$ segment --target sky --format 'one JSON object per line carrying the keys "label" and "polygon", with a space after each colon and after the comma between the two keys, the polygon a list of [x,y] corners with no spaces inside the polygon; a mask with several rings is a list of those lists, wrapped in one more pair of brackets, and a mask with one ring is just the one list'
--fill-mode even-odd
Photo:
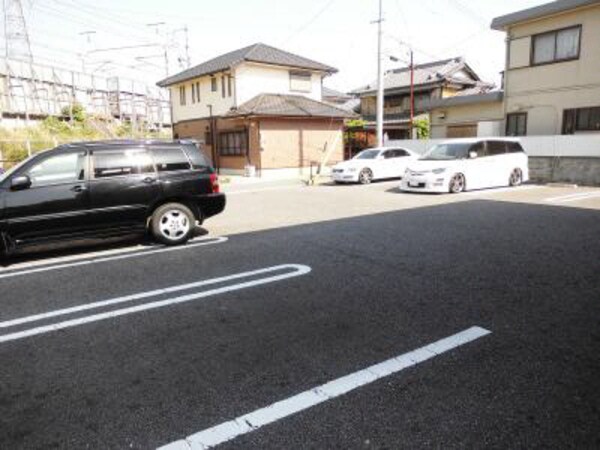
{"label": "sky", "polygon": [[[26,21],[35,62],[88,71],[100,76],[121,76],[152,84],[165,76],[164,47],[169,57],[169,75],[185,69],[186,60],[184,27],[188,27],[189,55],[192,66],[219,55],[257,42],[262,42],[310,58],[337,68],[340,72],[326,79],[325,85],[347,92],[375,80],[377,67],[377,26],[371,22],[378,17],[378,0],[221,0],[215,1],[189,0],[22,0]],[[413,50],[416,64],[463,55],[471,67],[486,81],[499,83],[504,63],[504,33],[490,29],[491,18],[547,2],[538,0],[383,0],[384,28],[383,53],[401,59],[397,63],[386,58],[386,70],[407,65],[409,45]],[[6,45],[2,28],[0,46]]]}

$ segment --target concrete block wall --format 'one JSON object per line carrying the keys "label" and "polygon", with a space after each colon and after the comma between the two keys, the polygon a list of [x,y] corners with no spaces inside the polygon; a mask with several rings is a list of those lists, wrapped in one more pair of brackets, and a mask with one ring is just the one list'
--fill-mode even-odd
{"label": "concrete block wall", "polygon": [[530,177],[532,181],[541,182],[559,182],[572,183],[581,185],[600,186],[600,158],[594,157],[538,157],[534,156],[529,158],[529,165]]}

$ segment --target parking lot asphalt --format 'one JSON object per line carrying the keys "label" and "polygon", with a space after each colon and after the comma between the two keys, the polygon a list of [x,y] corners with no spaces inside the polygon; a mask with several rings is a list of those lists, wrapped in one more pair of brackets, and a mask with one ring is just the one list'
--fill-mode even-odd
{"label": "parking lot asphalt", "polygon": [[[255,189],[230,195],[227,212],[204,225],[212,233],[176,250],[135,244],[99,252],[83,248],[60,254],[27,255],[0,271],[0,448],[155,448],[174,443],[170,448],[203,448],[193,436],[267,407],[268,420],[238,420],[220,448],[383,448],[464,447],[591,448],[600,446],[600,279],[600,197],[597,189],[537,188],[446,196],[407,195],[396,192],[394,182],[366,186],[288,186],[270,190]],[[412,351],[477,326],[489,333],[443,352]],[[391,360],[397,370],[386,373],[368,367]],[[328,381],[338,390],[349,375],[343,395],[326,395]],[[299,393],[308,393],[299,408]]]}

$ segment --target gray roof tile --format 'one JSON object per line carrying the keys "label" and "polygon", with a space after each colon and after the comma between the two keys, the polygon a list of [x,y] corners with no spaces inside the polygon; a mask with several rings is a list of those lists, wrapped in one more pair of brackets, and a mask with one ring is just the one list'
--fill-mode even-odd
{"label": "gray roof tile", "polygon": [[253,116],[277,116],[300,117],[320,117],[343,118],[351,118],[357,116],[351,112],[330,104],[318,101],[302,96],[294,95],[272,94],[260,94],[226,114],[226,117]]}
{"label": "gray roof tile", "polygon": [[[447,81],[452,81],[462,84],[471,85],[476,83],[480,79],[477,75],[461,57],[414,65],[414,86],[418,86]],[[388,90],[408,88],[410,85],[410,67],[404,67],[387,71],[384,77],[384,89]],[[376,91],[376,81],[366,86],[360,88],[353,91],[353,93],[360,94],[371,93]],[[453,76],[462,69],[466,69],[474,79],[472,80],[459,79]]]}
{"label": "gray roof tile", "polygon": [[338,72],[335,68],[261,43],[259,43],[224,54],[193,67],[159,81],[157,85],[163,87],[168,86],[201,76],[207,75],[227,70],[240,63],[245,62],[252,62],[293,67],[301,69],[317,70],[332,73]]}

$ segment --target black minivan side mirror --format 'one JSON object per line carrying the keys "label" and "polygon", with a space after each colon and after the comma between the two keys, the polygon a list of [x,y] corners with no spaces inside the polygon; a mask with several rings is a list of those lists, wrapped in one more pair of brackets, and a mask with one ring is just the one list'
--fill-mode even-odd
{"label": "black minivan side mirror", "polygon": [[32,184],[30,177],[26,175],[21,175],[23,176],[19,176],[12,178],[11,183],[11,190],[19,190],[28,189]]}

